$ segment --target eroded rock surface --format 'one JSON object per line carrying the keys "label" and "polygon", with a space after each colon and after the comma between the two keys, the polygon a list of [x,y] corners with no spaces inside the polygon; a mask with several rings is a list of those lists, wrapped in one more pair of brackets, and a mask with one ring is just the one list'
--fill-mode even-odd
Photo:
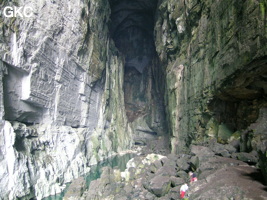
{"label": "eroded rock surface", "polygon": [[[174,0],[166,1],[159,1],[159,6],[155,28],[156,46],[161,62],[166,68],[166,102],[168,119],[171,130],[173,152],[185,151],[191,141],[202,142],[211,138],[215,138],[222,143],[226,142],[233,133],[247,129],[250,124],[255,122],[259,116],[259,110],[266,108],[266,56],[267,52],[266,45],[266,14],[261,10],[266,8],[266,2],[250,0],[240,1],[224,1]],[[252,135],[257,136],[255,131],[250,129]]]}
{"label": "eroded rock surface", "polygon": [[[256,151],[261,163],[261,168],[266,176],[266,128],[266,109],[267,103],[266,98],[267,56],[266,13],[266,1],[247,0],[243,1],[181,0],[161,0],[156,14],[155,35],[156,48],[160,59],[160,63],[165,67],[166,77],[165,103],[171,139],[172,153],[186,152],[191,143],[198,144],[214,139],[218,142],[224,144],[231,143],[243,153],[235,156],[242,157],[246,160],[256,160],[248,157],[244,154]],[[220,153],[227,157],[226,151],[222,149]]]}
{"label": "eroded rock surface", "polygon": [[72,200],[79,199],[82,195],[86,187],[86,183],[84,178],[82,177],[80,177],[80,178],[73,180],[71,184],[68,188],[68,190],[66,194],[64,195],[63,200]]}
{"label": "eroded rock surface", "polygon": [[[125,173],[106,168],[103,174],[104,182],[100,179],[95,182],[101,192],[83,198],[138,199],[177,199],[180,185],[188,179],[187,171],[192,170],[198,172],[199,180],[188,194],[196,198],[208,199],[215,192],[221,197],[250,198],[266,198],[264,190],[249,190],[246,177],[258,173],[244,162],[260,167],[267,181],[266,136],[266,57],[267,53],[266,36],[266,11],[267,5],[265,0],[222,1],[176,0],[128,0],[48,1],[12,1],[2,0],[0,6],[32,6],[34,14],[29,18],[0,18],[0,131],[1,137],[0,150],[0,196],[4,199],[19,199],[40,198],[62,191],[65,183],[87,172],[91,164],[95,164],[100,160],[124,149],[130,148],[133,140],[140,145],[147,145],[147,152],[164,152],[161,147],[167,148],[171,142],[172,153],[179,154],[165,157],[152,154],[154,158],[140,157],[131,162]],[[225,175],[232,187],[214,178],[217,173],[222,177]],[[230,178],[238,177],[246,185],[239,185]],[[262,189],[261,184],[252,180],[251,184]],[[246,191],[255,192],[261,196],[250,196]],[[220,189],[215,189],[210,185],[214,183]],[[190,144],[197,144],[190,149]],[[202,189],[208,192],[203,194]]]}
{"label": "eroded rock surface", "polygon": [[[136,0],[132,1],[126,0],[109,0],[111,11],[110,22],[109,26],[111,35],[117,48],[125,59],[124,90],[124,98],[127,117],[133,130],[133,138],[136,144],[143,145],[150,145],[152,141],[156,140],[160,137],[164,137],[168,136],[168,129],[166,125],[163,97],[164,91],[164,76],[163,68],[159,65],[154,43],[154,38],[153,34],[154,30],[154,21],[157,4],[157,0]],[[168,147],[168,142],[164,145]]]}
{"label": "eroded rock surface", "polygon": [[124,60],[118,56],[118,52],[109,37],[107,24],[110,12],[109,5],[106,1],[48,1],[1,1],[1,10],[6,6],[31,6],[34,14],[28,18],[8,18],[1,15],[0,22],[0,68],[0,93],[0,132],[1,136],[0,153],[0,198],[5,199],[29,199],[33,197],[38,199],[61,192],[65,184],[89,171],[89,166],[131,146],[131,129],[128,124],[125,111],[123,86]]}
{"label": "eroded rock surface", "polygon": [[[164,156],[156,154],[150,154],[146,156],[138,156],[129,161],[127,165],[127,169],[123,172],[109,168],[105,168],[100,179],[91,182],[88,192],[83,195],[82,199],[94,200],[99,199],[123,199],[127,200],[136,199],[147,199],[151,200],[162,199],[169,199],[173,200],[180,199],[179,189],[184,183],[188,183],[189,189],[186,193],[186,197],[190,199],[245,199],[249,200],[256,199],[267,199],[267,195],[266,186],[263,185],[263,179],[258,167],[248,165],[246,162],[227,157],[219,156],[217,151],[211,149],[211,145],[201,146],[195,146],[193,145],[189,154],[172,155]],[[189,180],[188,172],[193,170],[197,175],[198,181],[189,184]],[[228,152],[231,156],[235,153]],[[190,166],[185,169],[186,165]],[[212,143],[212,146],[217,145]]]}

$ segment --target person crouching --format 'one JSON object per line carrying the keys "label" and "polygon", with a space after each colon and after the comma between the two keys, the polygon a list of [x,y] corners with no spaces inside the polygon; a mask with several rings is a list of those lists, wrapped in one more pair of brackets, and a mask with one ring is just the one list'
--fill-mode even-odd
{"label": "person crouching", "polygon": [[190,182],[191,183],[196,182],[198,180],[196,174],[192,172],[189,172]]}

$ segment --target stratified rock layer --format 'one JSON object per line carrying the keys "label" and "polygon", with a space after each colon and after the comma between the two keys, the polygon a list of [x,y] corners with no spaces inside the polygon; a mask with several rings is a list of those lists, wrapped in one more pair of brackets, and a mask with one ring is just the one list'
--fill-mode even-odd
{"label": "stratified rock layer", "polygon": [[[124,92],[124,98],[127,117],[130,123],[134,133],[133,137],[136,144],[146,145],[151,146],[152,141],[159,139],[158,136],[164,137],[168,135],[168,131],[165,118],[165,110],[163,102],[164,92],[164,74],[163,70],[159,65],[154,42],[153,31],[155,14],[157,6],[157,0],[116,0],[118,1],[109,0],[111,9],[110,22],[109,26],[111,35],[117,48],[125,59]],[[160,147],[153,149],[159,151]]]}
{"label": "stratified rock layer", "polygon": [[[0,6],[32,6],[34,15],[29,18],[0,18],[0,70],[0,154],[0,196],[4,199],[28,199],[34,196],[38,199],[62,191],[65,183],[89,171],[89,166],[106,157],[131,146],[133,130],[135,132],[136,142],[142,144],[154,140],[156,134],[163,135],[170,130],[172,151],[176,153],[187,152],[191,143],[202,143],[210,140],[222,143],[231,143],[237,149],[227,146],[213,145],[217,155],[239,159],[253,164],[257,163],[264,173],[267,181],[266,134],[266,90],[266,59],[267,50],[266,39],[267,0],[228,0],[220,1],[204,0],[159,0],[155,20],[155,47],[160,59],[159,64],[154,49],[151,29],[156,1],[129,1],[123,0],[113,1],[115,14],[122,14],[124,21],[116,21],[119,17],[115,17],[115,27],[111,28],[111,33],[121,51],[125,50],[126,64],[110,38],[107,26],[111,12],[108,2],[104,0],[72,1],[19,1],[13,2],[2,0]],[[177,195],[178,187],[186,178],[189,168],[198,168],[209,174],[209,165],[217,161],[205,164],[205,156],[213,156],[213,152],[203,148],[204,165],[198,166],[199,157],[191,157],[192,166],[183,157],[171,161],[171,167],[164,165],[164,160],[156,162],[154,166],[140,161],[138,169],[131,168],[126,174],[115,173],[112,177],[113,182],[122,178],[133,181],[136,190],[127,185],[116,198],[120,198],[133,191],[137,198],[140,194],[139,188],[149,189],[141,194],[142,198],[152,199],[170,192]],[[165,106],[169,128],[165,127],[162,93],[165,88]],[[146,183],[138,178],[142,173],[144,168],[149,169]],[[113,189],[121,189],[123,185],[111,185],[105,195]],[[150,148],[158,152],[158,142],[153,141]],[[156,184],[157,179],[164,181],[164,189]],[[142,17],[131,9],[142,12]],[[145,17],[146,10],[150,12],[149,17]],[[154,175],[162,175],[162,177],[153,179]],[[235,189],[229,191],[236,194]],[[178,175],[174,177],[175,169]],[[148,25],[141,23],[144,20]]]}
{"label": "stratified rock layer", "polygon": [[65,183],[70,181],[89,171],[90,165],[95,164],[99,161],[131,146],[131,130],[128,125],[124,105],[123,79],[124,75],[124,61],[118,57],[118,53],[113,43],[108,37],[108,30],[107,23],[110,13],[109,6],[106,1],[81,1],[18,1],[14,3],[7,1],[1,1],[1,11],[4,6],[30,6],[33,10],[33,16],[29,18],[11,18],[1,17],[0,22],[1,31],[0,36],[1,75],[0,90],[0,138],[0,164],[1,168],[0,177],[0,199],[33,198],[39,199],[62,191]]}
{"label": "stratified rock layer", "polygon": [[[266,0],[225,1],[173,0],[167,1],[161,0],[159,6],[155,29],[156,47],[162,63],[165,67],[166,79],[165,103],[167,108],[168,121],[171,129],[173,152],[185,151],[191,141],[202,142],[211,138],[216,138],[219,142],[226,143],[234,132],[246,129],[249,125],[257,120],[259,111],[267,106],[266,99],[267,90],[266,85],[267,70],[266,63],[267,48],[266,27]],[[266,126],[261,133],[266,135]]]}

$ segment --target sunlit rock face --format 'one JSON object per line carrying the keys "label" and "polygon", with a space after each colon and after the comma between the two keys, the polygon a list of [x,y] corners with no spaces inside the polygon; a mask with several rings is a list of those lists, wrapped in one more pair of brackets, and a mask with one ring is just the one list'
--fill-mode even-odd
{"label": "sunlit rock face", "polygon": [[159,67],[157,55],[155,50],[154,39],[154,17],[157,5],[157,0],[111,0],[109,1],[111,8],[111,19],[109,25],[111,34],[116,46],[125,59],[124,92],[126,111],[128,119],[132,126],[135,134],[134,135],[136,143],[141,144],[146,144],[156,136],[163,135],[167,135],[168,131],[165,125],[165,118],[163,102],[164,78],[164,74],[162,68]]}
{"label": "sunlit rock face", "polygon": [[[104,60],[99,58],[104,52],[99,53],[100,49],[106,47],[106,39],[95,42],[90,47],[88,43],[89,37],[88,28],[95,29],[90,31],[97,32],[100,27],[91,27],[93,22],[86,24],[86,16],[82,19],[83,11],[85,16],[89,11],[84,3],[78,2],[71,2],[65,5],[62,1],[62,5],[53,3],[46,2],[40,3],[33,2],[26,4],[31,6],[36,13],[32,18],[17,19],[14,23],[5,18],[3,23],[9,25],[9,31],[3,32],[8,46],[3,46],[1,57],[6,64],[6,68],[7,74],[4,78],[4,93],[5,119],[10,120],[16,120],[27,123],[53,122],[62,125],[69,125],[74,127],[81,126],[91,126],[94,128],[99,116],[98,109],[99,109],[101,96],[103,93],[103,85],[98,81],[105,66]],[[54,16],[51,12],[58,10]],[[54,18],[46,17],[51,14]],[[83,57],[87,54],[90,54],[85,58]],[[103,22],[100,26],[104,27]],[[94,66],[90,69],[89,65]],[[108,15],[107,12],[102,15]],[[14,31],[11,26],[14,26]]]}
{"label": "sunlit rock face", "polygon": [[105,1],[91,0],[86,2],[82,1],[34,1],[16,1],[16,5],[9,1],[1,1],[1,9],[6,6],[30,6],[33,10],[33,16],[29,18],[8,18],[1,16],[0,21],[0,58],[1,74],[0,81],[0,139],[0,197],[4,199],[29,199],[33,197],[39,199],[62,191],[65,183],[89,171],[89,166],[120,151],[130,148],[132,143],[131,134],[131,129],[128,124],[125,110],[123,90],[124,61],[118,56],[118,52],[109,37],[108,22],[110,13],[109,4]]}

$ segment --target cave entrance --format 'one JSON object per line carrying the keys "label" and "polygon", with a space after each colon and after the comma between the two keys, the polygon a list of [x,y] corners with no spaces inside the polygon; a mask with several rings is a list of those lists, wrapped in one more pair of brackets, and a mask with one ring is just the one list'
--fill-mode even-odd
{"label": "cave entrance", "polygon": [[[161,136],[167,135],[168,131],[166,127],[163,98],[164,94],[164,74],[158,63],[157,55],[154,42],[154,23],[155,13],[157,6],[157,0],[109,0],[111,11],[111,20],[109,26],[110,32],[116,46],[123,56],[125,60],[124,83],[124,97],[127,117],[133,128],[134,132],[134,139],[136,144],[146,145],[148,143]],[[157,140],[157,144],[152,144],[153,148],[160,148],[157,146],[161,143]]]}

